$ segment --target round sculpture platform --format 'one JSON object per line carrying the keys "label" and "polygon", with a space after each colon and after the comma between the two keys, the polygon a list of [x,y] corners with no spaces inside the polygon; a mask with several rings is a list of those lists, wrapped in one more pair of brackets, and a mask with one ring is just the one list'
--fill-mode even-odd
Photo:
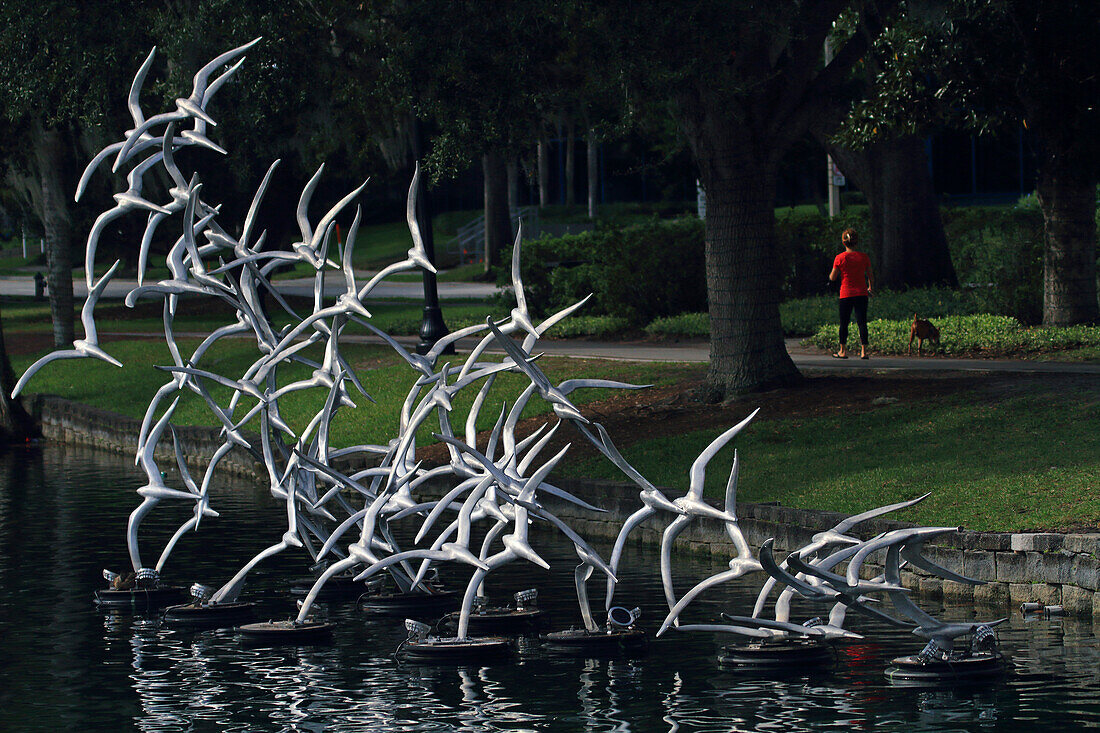
{"label": "round sculpture platform", "polygon": [[369,593],[361,596],[358,602],[360,609],[368,613],[378,615],[413,618],[437,617],[453,609],[459,603],[458,594],[454,591],[438,591],[433,593],[414,592],[410,593]]}
{"label": "round sculpture platform", "polygon": [[237,626],[253,618],[256,604],[252,602],[234,602],[221,604],[199,605],[192,603],[170,606],[164,611],[164,621],[170,625],[212,628],[227,628]]}
{"label": "round sculpture platform", "polygon": [[181,586],[165,586],[149,589],[127,589],[123,590],[107,589],[99,589],[95,591],[95,601],[100,607],[113,608],[134,608],[144,610],[160,608],[177,603],[187,597],[187,590]]}
{"label": "round sculpture platform", "polygon": [[326,622],[310,621],[298,624],[291,620],[285,621],[271,621],[247,624],[242,625],[238,628],[243,640],[265,644],[291,644],[310,643],[329,640],[335,624]]}
{"label": "round sculpture platform", "polygon": [[[502,607],[498,608],[490,608],[478,613],[471,613],[468,622],[469,633],[479,635],[484,634],[521,635],[535,632],[546,622],[546,613],[540,609],[517,609]],[[448,627],[457,627],[460,615],[458,610],[444,616],[441,622]]]}
{"label": "round sculpture platform", "polygon": [[475,637],[464,640],[453,638],[430,638],[415,642],[408,642],[402,648],[402,652],[408,661],[440,663],[453,663],[480,662],[490,659],[506,656],[512,651],[511,640],[503,637]]}
{"label": "round sculpture platform", "polygon": [[[347,575],[339,575],[329,579],[322,587],[317,596],[318,601],[328,601],[357,598],[369,589],[368,584],[354,581],[352,577]],[[316,579],[312,578],[300,578],[292,581],[290,590],[291,594],[301,596],[307,595],[313,587]]]}
{"label": "round sculpture platform", "polygon": [[639,651],[645,648],[647,641],[646,633],[639,629],[625,628],[616,628],[611,631],[591,633],[584,629],[573,629],[545,634],[540,637],[545,647],[550,651],[573,654],[610,654]]}
{"label": "round sculpture platform", "polygon": [[835,658],[832,646],[824,641],[805,639],[794,639],[780,642],[754,642],[723,647],[718,657],[719,664],[724,667],[745,670],[787,671],[796,672],[801,671],[808,667],[818,667],[832,662]]}
{"label": "round sculpture platform", "polygon": [[885,675],[890,682],[904,684],[933,684],[945,682],[976,681],[986,680],[1004,674],[1005,664],[1003,654],[984,652],[959,659],[922,661],[915,655],[904,656],[893,659],[885,671]]}

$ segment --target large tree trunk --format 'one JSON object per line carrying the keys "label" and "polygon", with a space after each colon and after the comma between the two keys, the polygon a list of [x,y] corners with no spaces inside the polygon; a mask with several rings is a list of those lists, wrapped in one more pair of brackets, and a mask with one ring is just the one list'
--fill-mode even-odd
{"label": "large tree trunk", "polygon": [[565,164],[564,168],[565,188],[565,198],[563,203],[567,206],[572,206],[576,204],[575,187],[575,128],[572,118],[567,117],[564,124],[565,132]]}
{"label": "large tree trunk", "polygon": [[587,205],[589,218],[595,218],[599,182],[598,177],[598,143],[595,131],[589,127],[586,142],[587,180]]}
{"label": "large tree trunk", "polygon": [[957,279],[950,256],[939,208],[928,167],[927,152],[920,137],[910,136],[878,143],[858,152],[829,146],[829,151],[847,175],[851,177],[866,196],[870,212],[869,248],[876,259],[875,273],[877,285],[893,289],[939,285],[957,286]]}
{"label": "large tree trunk", "polygon": [[507,163],[506,167],[507,173],[507,201],[510,211],[518,209],[520,196],[519,186],[520,172],[519,163],[516,159],[512,158]]}
{"label": "large tree trunk", "polygon": [[495,151],[484,155],[482,160],[484,177],[485,259],[485,273],[489,274],[492,268],[500,263],[500,252],[511,244],[511,217],[508,209],[507,190],[507,167],[504,157]]}
{"label": "large tree trunk", "polygon": [[768,388],[796,381],[800,375],[786,350],[779,313],[780,281],[775,255],[774,210],[775,171],[764,172],[754,167],[744,167],[755,173],[725,180],[709,177],[704,185],[707,193],[706,234],[706,257],[708,296],[711,324],[711,358],[707,381],[712,400],[734,393]]}
{"label": "large tree trunk", "polygon": [[33,419],[24,408],[20,398],[12,399],[10,395],[16,383],[17,379],[8,358],[2,325],[0,320],[0,442],[22,442],[40,436],[40,430]]}
{"label": "large tree trunk", "polygon": [[71,217],[63,183],[64,149],[62,135],[58,130],[37,128],[34,133],[33,143],[41,188],[41,218],[43,223],[47,250],[47,280],[55,348],[68,348],[75,339],[74,330]]}
{"label": "large tree trunk", "polygon": [[706,397],[713,401],[733,394],[793,383],[801,377],[786,349],[779,312],[780,294],[779,264],[775,256],[775,222],[774,203],[779,157],[752,149],[752,135],[718,117],[701,114],[694,118],[685,115],[680,118],[693,150],[707,199],[705,227],[707,283],[711,328],[711,355]]}
{"label": "large tree trunk", "polygon": [[544,140],[539,140],[537,146],[538,187],[539,193],[539,205],[543,207],[550,205],[551,200],[550,185],[550,174],[549,143]]}
{"label": "large tree trunk", "polygon": [[1098,312],[1096,272],[1096,189],[1094,181],[1074,170],[1075,166],[1064,156],[1051,156],[1042,165],[1038,175],[1037,190],[1045,227],[1043,324],[1060,326],[1096,322],[1100,316]]}

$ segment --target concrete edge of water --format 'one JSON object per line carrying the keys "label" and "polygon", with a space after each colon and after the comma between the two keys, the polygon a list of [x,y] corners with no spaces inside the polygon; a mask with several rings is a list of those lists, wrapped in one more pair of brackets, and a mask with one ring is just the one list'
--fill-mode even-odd
{"label": "concrete edge of water", "polygon": [[[984,583],[977,586],[939,579],[921,571],[902,570],[902,582],[922,597],[953,603],[1009,608],[1026,602],[1063,607],[1068,615],[1100,617],[1100,532],[1087,534],[982,532],[964,530],[929,543],[923,552],[932,562]],[[750,545],[756,548],[771,537],[779,556],[808,544],[815,533],[832,528],[847,515],[831,512],[791,508],[773,504],[737,503],[738,523]],[[638,489],[634,484],[566,478],[556,484],[608,510],[602,515],[554,498],[553,508],[584,536],[615,537],[623,520],[639,507]],[[689,552],[729,558],[733,548],[721,521],[699,518],[679,537],[678,544]],[[851,534],[866,539],[883,532],[916,525],[879,518],[862,523]],[[670,519],[655,515],[635,530],[638,542],[659,545],[662,531]],[[861,574],[868,579],[882,573],[882,566],[864,564]]]}
{"label": "concrete edge of water", "polygon": [[[928,544],[925,553],[932,561],[955,572],[985,582],[977,586],[942,580],[920,572],[902,571],[903,583],[924,598],[1005,608],[1027,602],[1062,606],[1068,615],[1100,617],[1100,533],[1006,533],[963,531]],[[133,456],[141,421],[51,395],[37,395],[32,405],[47,440],[91,446]],[[622,521],[639,507],[637,486],[624,482],[564,479],[557,484],[607,511],[601,514],[549,496],[542,501],[586,537],[615,538]],[[774,537],[777,552],[790,552],[808,543],[814,533],[834,527],[845,515],[776,505],[739,503],[737,509],[740,527],[753,548]],[[680,550],[729,558],[732,546],[721,522],[700,517],[681,535],[676,544]],[[201,468],[222,442],[217,429],[189,427],[176,429],[183,454]],[[233,474],[266,481],[264,466],[244,449],[234,448],[218,468]],[[658,546],[667,518],[655,515],[635,530],[636,542]],[[867,539],[882,532],[915,525],[877,518],[861,524],[853,534]],[[156,456],[174,466],[175,457],[171,441],[165,441]],[[880,566],[863,565],[864,574],[869,578],[882,572]],[[249,441],[259,446],[259,436],[246,436]]]}

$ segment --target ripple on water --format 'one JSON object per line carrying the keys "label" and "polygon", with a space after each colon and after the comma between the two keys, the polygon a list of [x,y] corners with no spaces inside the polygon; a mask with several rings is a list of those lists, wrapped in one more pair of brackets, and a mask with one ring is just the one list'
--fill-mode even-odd
{"label": "ripple on water", "polygon": [[[919,731],[1068,729],[1100,725],[1100,645],[1089,624],[1066,619],[1023,620],[1017,613],[998,632],[1012,663],[1005,679],[989,687],[896,688],[887,684],[882,671],[892,657],[919,650],[919,638],[855,617],[850,624],[867,639],[841,646],[833,669],[786,679],[754,679],[719,669],[715,655],[729,637],[670,631],[638,659],[555,658],[530,641],[512,661],[484,666],[442,667],[400,664],[391,657],[405,633],[399,620],[367,619],[350,604],[330,603],[327,611],[338,624],[334,645],[280,649],[245,647],[231,631],[187,631],[163,627],[158,617],[93,609],[90,598],[101,568],[125,565],[124,526],[142,478],[129,461],[81,449],[47,448],[0,461],[0,611],[0,729],[191,731],[195,730],[546,731],[779,731],[869,729]],[[167,570],[182,583],[220,584],[248,557],[276,539],[283,516],[262,487],[227,479],[216,483],[213,501],[223,516],[182,541]],[[575,601],[570,599],[576,555],[569,546],[546,551],[553,573],[516,565],[490,579],[490,592],[503,598],[536,584],[556,630],[580,623]],[[654,553],[631,546],[614,603],[642,609],[644,627],[655,630],[665,613]],[[261,617],[286,618],[294,608],[283,592],[287,578],[302,575],[303,559],[287,552],[258,569],[245,591],[261,603]],[[712,621],[721,610],[746,614],[755,598],[751,581],[714,589],[689,610],[689,621]],[[142,530],[143,550],[153,553],[187,515],[157,512]],[[676,568],[680,593],[724,563],[687,557]],[[929,605],[929,610],[952,620],[975,617],[972,609]],[[828,608],[798,603],[795,618],[822,615]],[[447,571],[450,583],[465,583],[462,572]],[[592,597],[602,599],[602,582],[590,583]],[[982,619],[1005,614],[982,610]]]}

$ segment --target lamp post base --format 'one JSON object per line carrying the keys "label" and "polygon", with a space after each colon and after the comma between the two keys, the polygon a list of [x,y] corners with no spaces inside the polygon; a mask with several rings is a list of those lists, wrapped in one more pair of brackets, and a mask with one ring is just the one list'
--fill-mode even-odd
{"label": "lamp post base", "polygon": [[[420,340],[416,348],[416,352],[421,355],[426,355],[438,341],[449,333],[448,329],[443,320],[441,309],[437,306],[424,306],[423,319],[419,332]],[[454,344],[448,346],[441,354],[455,354]]]}

